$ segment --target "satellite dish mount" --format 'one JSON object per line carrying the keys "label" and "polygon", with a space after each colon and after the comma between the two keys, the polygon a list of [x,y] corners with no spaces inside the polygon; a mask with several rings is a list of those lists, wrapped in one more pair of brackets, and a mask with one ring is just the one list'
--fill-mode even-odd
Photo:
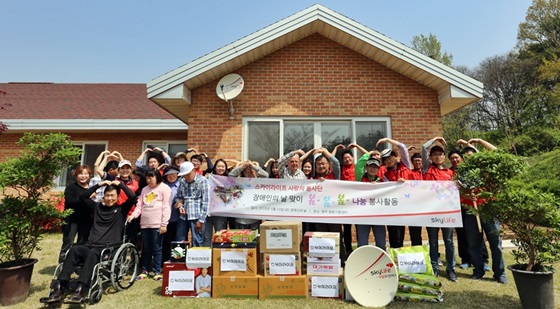
{"label": "satellite dish mount", "polygon": [[243,89],[244,85],[244,80],[240,75],[236,74],[229,74],[221,78],[216,87],[216,93],[219,98],[229,103],[229,119],[231,120],[235,119],[234,112],[235,110],[233,106],[232,100],[240,94]]}

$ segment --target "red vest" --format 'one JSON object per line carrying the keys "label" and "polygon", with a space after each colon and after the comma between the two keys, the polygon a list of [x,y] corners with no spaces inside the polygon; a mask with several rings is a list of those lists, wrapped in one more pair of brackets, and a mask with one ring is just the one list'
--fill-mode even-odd
{"label": "red vest", "polygon": [[341,169],[341,175],[340,180],[355,181],[355,165],[353,164],[349,165],[343,165]]}

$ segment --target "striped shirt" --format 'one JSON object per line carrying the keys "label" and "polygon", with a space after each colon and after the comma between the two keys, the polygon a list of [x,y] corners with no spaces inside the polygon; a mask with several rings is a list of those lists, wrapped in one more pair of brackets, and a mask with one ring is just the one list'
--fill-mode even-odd
{"label": "striped shirt", "polygon": [[204,224],[208,213],[209,199],[209,188],[207,179],[199,174],[196,174],[194,181],[189,183],[183,178],[181,178],[173,204],[174,204],[178,201],[182,200],[186,213],[186,220],[197,220]]}
{"label": "striped shirt", "polygon": [[293,174],[287,166],[287,162],[295,155],[294,151],[291,152],[285,155],[278,160],[279,176],[279,178],[290,179],[307,179],[306,175],[304,173],[301,169],[298,168]]}

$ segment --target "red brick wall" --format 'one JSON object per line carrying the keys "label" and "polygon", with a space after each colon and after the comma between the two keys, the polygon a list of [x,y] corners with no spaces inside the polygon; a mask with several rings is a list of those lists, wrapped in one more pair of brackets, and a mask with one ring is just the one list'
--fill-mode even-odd
{"label": "red brick wall", "polygon": [[245,84],[243,92],[233,100],[236,120],[229,120],[229,106],[216,95],[215,90],[217,79],[192,91],[192,102],[189,120],[189,146],[208,153],[211,157],[220,158],[242,159],[242,118],[260,116],[371,116],[391,116],[393,138],[410,145],[419,145],[429,139],[442,134],[441,120],[437,92],[420,84],[320,35],[314,34],[254,62],[236,71],[244,78]]}
{"label": "red brick wall", "polygon": [[[122,154],[124,158],[130,160],[134,163],[143,150],[142,147],[144,141],[161,140],[186,141],[187,137],[187,133],[136,133],[129,132],[125,133],[67,133],[73,141],[99,141],[108,142],[108,150],[113,151],[118,151]],[[21,138],[22,134],[15,133],[13,134],[5,133],[0,135],[0,162],[5,161],[7,157],[13,157],[19,155],[19,149],[16,143]]]}

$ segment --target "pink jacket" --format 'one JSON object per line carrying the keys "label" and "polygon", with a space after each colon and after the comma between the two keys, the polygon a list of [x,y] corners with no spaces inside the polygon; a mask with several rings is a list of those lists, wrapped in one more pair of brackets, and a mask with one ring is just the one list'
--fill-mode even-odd
{"label": "pink jacket", "polygon": [[154,188],[147,186],[143,188],[135,209],[131,216],[134,218],[138,218],[141,214],[140,224],[141,228],[155,228],[166,227],[170,218],[171,208],[170,209],[172,192],[170,187],[163,183],[161,183]]}

